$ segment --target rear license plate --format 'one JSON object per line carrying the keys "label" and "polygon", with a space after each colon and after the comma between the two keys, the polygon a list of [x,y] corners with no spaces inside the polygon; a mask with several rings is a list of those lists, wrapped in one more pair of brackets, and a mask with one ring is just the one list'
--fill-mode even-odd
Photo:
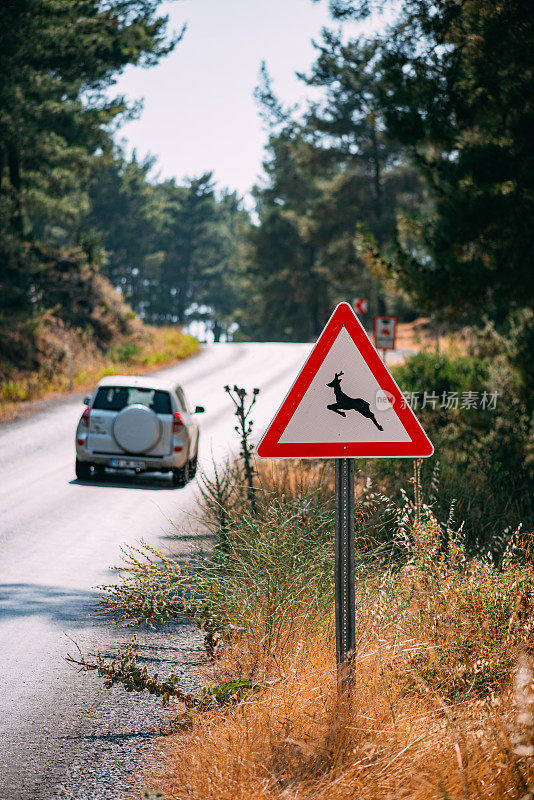
{"label": "rear license plate", "polygon": [[138,469],[144,469],[146,465],[145,462],[125,459],[112,459],[110,463],[111,467],[121,468]]}

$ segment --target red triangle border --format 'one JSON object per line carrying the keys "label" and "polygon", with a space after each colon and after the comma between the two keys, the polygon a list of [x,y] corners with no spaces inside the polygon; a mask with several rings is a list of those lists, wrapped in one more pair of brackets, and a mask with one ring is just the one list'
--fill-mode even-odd
{"label": "red triangle border", "polygon": [[[261,458],[422,458],[431,456],[435,452],[432,444],[370,340],[349,303],[340,303],[334,311],[278,411],[258,445],[257,452]],[[336,339],[343,325],[344,326],[382,389],[396,398],[393,407],[396,415],[410,437],[411,442],[405,442],[311,443],[280,443],[279,440]]]}

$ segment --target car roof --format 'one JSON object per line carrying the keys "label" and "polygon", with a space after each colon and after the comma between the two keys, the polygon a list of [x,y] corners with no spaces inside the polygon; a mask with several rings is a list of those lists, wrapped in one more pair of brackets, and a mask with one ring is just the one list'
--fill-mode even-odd
{"label": "car roof", "polygon": [[112,386],[115,387],[132,387],[168,391],[174,390],[178,385],[175,380],[164,379],[147,376],[123,375],[114,375],[105,377],[99,381],[97,388]]}

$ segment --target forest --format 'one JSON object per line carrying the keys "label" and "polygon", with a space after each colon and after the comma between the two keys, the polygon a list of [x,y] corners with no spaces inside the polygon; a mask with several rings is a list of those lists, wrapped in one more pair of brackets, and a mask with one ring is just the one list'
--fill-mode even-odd
{"label": "forest", "polygon": [[[299,108],[285,108],[276,97],[264,64],[256,95],[267,133],[263,181],[253,189],[253,209],[233,192],[216,185],[210,172],[183,181],[150,179],[154,160],[126,156],[114,142],[114,131],[137,110],[125,97],[111,99],[114,79],[127,64],[154,64],[180,43],[181,34],[170,38],[166,18],[158,15],[159,0],[19,0],[0,9],[0,320],[3,355],[13,344],[4,331],[53,310],[58,282],[85,274],[88,265],[106,277],[140,318],[155,325],[202,320],[217,340],[229,334],[241,339],[307,341],[316,337],[337,301],[364,294],[370,300],[370,313],[393,312],[408,320],[423,312],[450,324],[476,324],[485,319],[506,330],[513,315],[532,305],[534,286],[532,257],[533,157],[532,14],[527,0],[510,0],[489,4],[481,0],[403,0],[396,19],[382,35],[352,39],[343,36],[343,19],[359,20],[381,11],[382,2],[331,0],[332,29],[323,29],[312,68],[300,76],[303,84],[320,89],[320,99]],[[87,292],[87,305],[99,302]]]}

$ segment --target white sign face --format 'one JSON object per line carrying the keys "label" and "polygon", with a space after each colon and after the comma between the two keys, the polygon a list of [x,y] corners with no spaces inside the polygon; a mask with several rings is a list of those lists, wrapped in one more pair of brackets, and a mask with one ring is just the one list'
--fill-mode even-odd
{"label": "white sign face", "polygon": [[393,316],[376,316],[374,320],[374,329],[375,345],[377,349],[395,349],[395,343],[397,318]]}
{"label": "white sign face", "polygon": [[[343,327],[280,438],[280,444],[301,443],[320,443],[375,442],[407,443],[412,440],[397,416],[390,400],[376,379],[347,330]],[[343,410],[343,406],[351,406],[350,402],[341,403],[341,408],[334,409],[338,397],[343,397],[354,401],[351,409]]]}

